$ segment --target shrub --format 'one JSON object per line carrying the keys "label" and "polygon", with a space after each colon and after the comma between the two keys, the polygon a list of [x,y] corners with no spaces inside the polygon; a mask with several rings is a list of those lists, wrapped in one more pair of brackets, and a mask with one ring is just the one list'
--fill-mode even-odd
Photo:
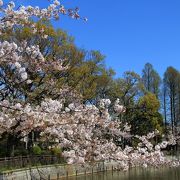
{"label": "shrub", "polygon": [[41,148],[37,145],[35,145],[35,147],[34,145],[32,150],[34,155],[41,155],[42,153],[42,152]]}
{"label": "shrub", "polygon": [[23,148],[19,149],[15,149],[14,152],[14,156],[24,156],[28,155],[28,150],[27,150]]}
{"label": "shrub", "polygon": [[60,156],[61,156],[62,151],[61,148],[57,147],[55,147],[51,149],[53,155]]}

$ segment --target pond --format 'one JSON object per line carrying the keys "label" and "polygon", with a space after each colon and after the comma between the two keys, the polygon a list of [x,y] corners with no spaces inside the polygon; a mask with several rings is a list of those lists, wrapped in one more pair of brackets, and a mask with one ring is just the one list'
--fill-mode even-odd
{"label": "pond", "polygon": [[109,171],[109,172],[100,173],[92,175],[81,176],[73,177],[69,177],[68,180],[179,180],[180,178],[180,168],[159,169],[147,169],[141,168],[139,169],[133,169],[127,172],[122,172],[118,171],[112,172]]}

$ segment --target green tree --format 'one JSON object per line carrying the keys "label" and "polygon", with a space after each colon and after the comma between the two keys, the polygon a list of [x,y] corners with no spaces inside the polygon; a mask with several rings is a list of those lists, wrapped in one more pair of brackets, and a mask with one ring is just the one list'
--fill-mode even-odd
{"label": "green tree", "polygon": [[155,94],[158,98],[159,97],[160,89],[161,79],[158,73],[154,70],[153,66],[149,63],[146,63],[143,70],[142,71],[142,80],[145,87],[146,91],[148,91]]}
{"label": "green tree", "polygon": [[123,105],[127,106],[131,104],[132,100],[136,100],[138,97],[143,91],[143,83],[142,85],[140,76],[136,73],[132,71],[127,71],[123,74],[123,78],[119,78],[114,81],[112,89],[112,96],[114,99],[119,98],[122,102]]}
{"label": "green tree", "polygon": [[[38,73],[38,64],[34,62],[27,61],[26,67],[29,77],[32,81],[32,83],[28,84],[25,82],[18,82],[14,81],[14,77],[15,73],[13,73],[12,68],[6,64],[0,63],[0,84],[2,88],[0,91],[0,100],[7,99],[13,99],[19,100],[23,98],[23,101],[34,103],[39,103],[41,99],[42,99],[48,96],[53,98],[57,98],[59,89],[64,85],[64,77],[66,77],[67,71],[60,71],[60,67],[56,65],[57,60],[59,62],[63,59],[67,59],[62,65],[63,67],[69,64],[73,65],[78,63],[83,57],[82,52],[75,46],[73,42],[73,38],[65,32],[61,30],[56,30],[46,21],[41,21],[37,23],[36,22],[37,34],[33,34],[31,28],[25,26],[24,28],[19,29],[18,27],[2,36],[0,36],[1,40],[15,41],[19,44],[25,41],[28,42],[28,46],[36,44],[39,45],[41,51],[45,58],[45,64],[41,65],[42,73]],[[43,38],[41,34],[42,28],[44,34],[48,35],[48,38]],[[4,91],[9,93],[3,93]]]}
{"label": "green tree", "polygon": [[150,93],[147,93],[147,94],[140,98],[136,106],[136,108],[134,112],[134,116],[132,122],[131,121],[133,135],[134,134],[144,135],[157,129],[158,130],[162,133],[163,129],[163,119],[161,114],[159,113],[160,103],[159,101],[154,94]]}
{"label": "green tree", "polygon": [[82,60],[77,63],[79,64],[73,64],[71,65],[69,71],[68,69],[66,81],[68,85],[69,86],[75,89],[82,95],[83,99],[84,102],[93,100],[96,96],[96,91],[99,77],[102,76],[104,69],[105,71],[104,61],[103,63],[104,57],[99,51],[92,51],[88,52],[84,51]]}
{"label": "green tree", "polygon": [[136,73],[132,71],[127,71],[123,74],[123,78],[119,78],[113,81],[113,82],[111,86],[110,94],[109,96],[112,102],[118,98],[120,99],[122,106],[123,104],[126,108],[126,112],[119,118],[124,121],[129,122],[132,120],[133,114],[133,113],[137,99],[142,95],[144,91],[144,87],[141,81],[141,80],[140,76]]}
{"label": "green tree", "polygon": [[[179,96],[180,98],[179,91],[179,81],[180,83],[179,77],[179,73],[176,69],[172,67],[168,67],[165,73],[164,74],[164,80],[163,78],[164,87],[163,92],[164,90],[164,109],[166,122],[167,120],[171,125],[172,133],[176,132],[174,130],[178,123],[179,119],[179,110],[180,104]],[[170,114],[170,116],[167,115]]]}
{"label": "green tree", "polygon": [[[7,32],[5,35],[0,37],[2,39],[11,41],[11,39],[15,39],[16,42],[22,42],[26,40],[28,43],[28,45],[32,45],[36,44],[40,46],[41,51],[45,57],[46,64],[43,68],[43,73],[37,73],[37,70],[34,64],[29,64],[27,70],[31,80],[32,80],[32,83],[28,84],[24,82],[20,83],[16,83],[13,79],[13,73],[9,67],[3,65],[5,64],[0,64],[0,69],[3,69],[0,73],[0,84],[3,87],[0,91],[0,100],[9,99],[16,99],[20,100],[23,96],[23,101],[33,103],[39,104],[43,98],[48,97],[55,99],[61,98],[60,90],[64,86],[68,86],[70,91],[66,92],[70,94],[76,90],[77,94],[82,94],[82,101],[93,101],[98,97],[102,97],[106,95],[109,88],[108,82],[109,84],[112,79],[113,74],[114,76],[114,71],[111,69],[107,69],[104,64],[104,56],[98,51],[86,51],[82,49],[77,48],[74,43],[74,38],[70,36],[64,31],[59,29],[55,30],[48,21],[42,20],[36,23],[37,33],[33,34],[31,29],[29,27],[25,27],[21,29],[18,28],[11,32]],[[62,59],[66,61],[61,65],[64,67],[68,65],[68,69],[61,72],[56,64],[56,60],[61,61]],[[42,28],[44,34],[48,35],[48,38],[42,38]],[[4,90],[9,93],[3,94]],[[67,98],[71,97],[67,94]]]}

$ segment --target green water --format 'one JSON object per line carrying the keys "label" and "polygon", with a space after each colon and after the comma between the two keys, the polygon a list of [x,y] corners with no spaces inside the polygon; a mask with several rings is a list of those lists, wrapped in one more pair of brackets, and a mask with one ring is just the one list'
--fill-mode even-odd
{"label": "green water", "polygon": [[144,169],[133,169],[127,172],[108,172],[100,173],[92,175],[80,176],[68,178],[68,180],[180,180],[180,168],[159,169],[158,170],[154,169],[146,169],[142,168]]}

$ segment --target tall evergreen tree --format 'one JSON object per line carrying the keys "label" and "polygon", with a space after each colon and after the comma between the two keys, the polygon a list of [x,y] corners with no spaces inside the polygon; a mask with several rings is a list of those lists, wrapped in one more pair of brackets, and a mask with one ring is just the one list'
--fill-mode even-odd
{"label": "tall evergreen tree", "polygon": [[176,69],[172,67],[168,67],[165,73],[164,74],[164,81],[163,79],[164,87],[164,107],[166,120],[168,120],[171,125],[172,132],[174,133],[175,127],[177,126],[179,114],[178,115],[179,109],[178,111],[179,99],[179,87],[178,83],[179,79],[179,73]]}
{"label": "tall evergreen tree", "polygon": [[159,97],[160,87],[161,79],[158,73],[156,72],[158,71],[155,71],[152,65],[153,64],[147,63],[146,63],[143,70],[142,71],[142,80],[145,87],[146,91],[150,92],[156,95],[156,97]]}

